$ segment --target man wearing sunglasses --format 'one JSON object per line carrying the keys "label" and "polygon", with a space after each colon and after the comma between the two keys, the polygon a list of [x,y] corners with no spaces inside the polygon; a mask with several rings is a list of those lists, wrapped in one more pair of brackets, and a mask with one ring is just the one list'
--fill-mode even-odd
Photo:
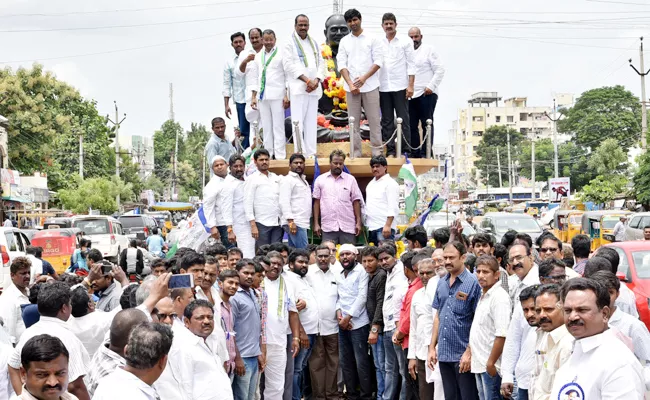
{"label": "man wearing sunglasses", "polygon": [[[563,256],[562,247],[562,242],[556,237],[549,233],[543,236],[538,241],[539,245],[538,252],[542,261],[551,260],[553,259],[562,260]],[[573,278],[578,277],[581,275],[570,268],[566,268],[565,278]],[[540,277],[543,276],[540,270]],[[556,282],[548,282],[551,283],[558,283]]]}

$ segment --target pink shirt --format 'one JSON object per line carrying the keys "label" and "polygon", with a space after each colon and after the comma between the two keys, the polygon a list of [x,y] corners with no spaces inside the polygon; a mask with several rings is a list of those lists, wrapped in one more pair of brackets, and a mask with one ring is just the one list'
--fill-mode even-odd
{"label": "pink shirt", "polygon": [[319,176],[314,183],[313,198],[320,200],[321,227],[322,231],[329,232],[334,232],[341,231],[346,233],[355,234],[355,229],[356,221],[354,213],[353,202],[362,200],[362,195],[355,178],[348,173],[342,172],[340,176],[336,178],[328,172]]}
{"label": "pink shirt", "polygon": [[226,345],[228,352],[229,356],[229,360],[226,360],[227,364],[226,372],[230,375],[234,370],[236,353],[234,331],[234,324],[233,317],[231,312],[230,303],[226,304],[225,302],[221,301],[220,305],[221,319],[222,327],[226,335]]}

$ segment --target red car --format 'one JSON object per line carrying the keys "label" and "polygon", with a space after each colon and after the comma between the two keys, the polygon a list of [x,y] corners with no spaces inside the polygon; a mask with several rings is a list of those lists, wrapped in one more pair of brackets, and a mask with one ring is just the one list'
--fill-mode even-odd
{"label": "red car", "polygon": [[606,245],[606,247],[612,247],[618,251],[620,258],[620,263],[618,269],[618,277],[636,294],[636,305],[641,320],[645,323],[646,327],[650,330],[650,241],[629,241],[627,242],[617,242]]}

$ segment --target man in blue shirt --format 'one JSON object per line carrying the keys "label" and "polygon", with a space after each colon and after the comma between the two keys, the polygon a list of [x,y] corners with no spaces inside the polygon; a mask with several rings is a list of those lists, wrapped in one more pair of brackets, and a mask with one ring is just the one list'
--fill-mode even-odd
{"label": "man in blue shirt", "polygon": [[[211,126],[214,134],[210,136],[210,138],[205,147],[206,159],[208,161],[212,160],[217,155],[222,156],[225,160],[229,160],[231,156],[237,153],[237,152],[234,146],[235,140],[239,140],[238,136],[230,143],[225,136],[226,125],[224,119],[220,117],[215,117],[211,122]],[[210,168],[211,176],[215,175],[214,169]],[[239,136],[240,133],[235,132]]]}
{"label": "man in blue shirt", "polygon": [[152,230],[152,235],[147,238],[146,242],[148,251],[157,257],[162,257],[164,256],[163,252],[164,242],[163,238],[158,234],[158,227],[153,227]]}
{"label": "man in blue shirt", "polygon": [[433,370],[435,365],[438,361],[446,400],[479,400],[475,378],[470,371],[471,363],[471,350],[469,346],[469,340],[470,330],[476,309],[481,296],[481,288],[476,277],[465,268],[466,248],[462,243],[455,241],[445,244],[443,255],[446,269],[449,273],[439,281],[432,307],[438,311],[435,317],[428,357],[429,367]]}

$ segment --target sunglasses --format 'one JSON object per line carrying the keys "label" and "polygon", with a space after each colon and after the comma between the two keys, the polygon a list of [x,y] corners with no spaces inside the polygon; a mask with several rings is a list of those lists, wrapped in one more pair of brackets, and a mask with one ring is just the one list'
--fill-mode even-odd
{"label": "sunglasses", "polygon": [[558,248],[543,248],[543,247],[538,249],[538,252],[542,253],[551,252],[556,252],[560,249]]}

